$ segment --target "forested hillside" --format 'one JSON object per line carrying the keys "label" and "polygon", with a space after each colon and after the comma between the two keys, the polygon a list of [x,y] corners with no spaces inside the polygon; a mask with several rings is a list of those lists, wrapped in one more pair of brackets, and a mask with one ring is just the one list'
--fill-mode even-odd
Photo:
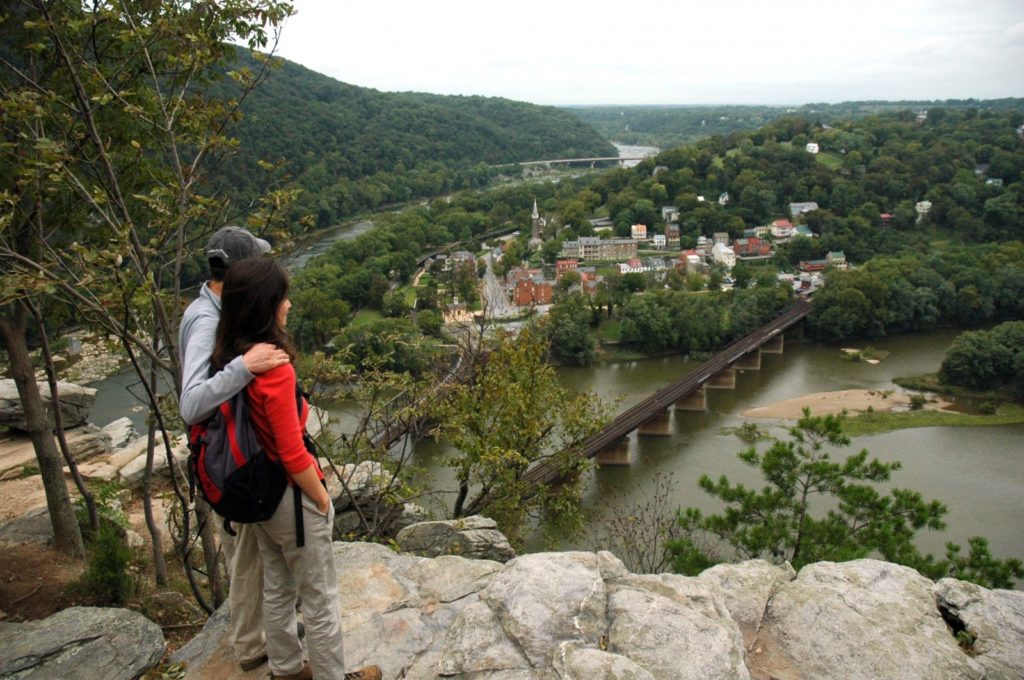
{"label": "forested hillside", "polygon": [[[615,155],[614,148],[585,123],[565,110],[496,98],[449,96],[409,93],[386,93],[343,83],[284,60],[243,105],[244,118],[234,134],[240,142],[240,152],[226,164],[219,179],[225,182],[225,188],[247,198],[263,189],[267,173],[259,168],[259,161],[283,162],[283,169],[304,191],[298,206],[301,212],[314,214],[319,227],[366,208],[483,185],[491,175],[487,165],[552,157]],[[257,68],[245,52],[239,51],[239,62],[232,68]]]}
{"label": "forested hillside", "polygon": [[785,116],[797,116],[813,122],[828,124],[837,121],[856,119],[878,114],[902,111],[919,111],[938,108],[951,109],[972,109],[995,112],[1024,109],[1024,99],[1015,98],[1002,100],[888,101],[855,101],[832,104],[824,103],[810,103],[795,107],[742,105],[696,106],[606,106],[570,107],[566,109],[590,125],[607,139],[622,143],[648,145],[666,149],[713,136],[754,129]]}

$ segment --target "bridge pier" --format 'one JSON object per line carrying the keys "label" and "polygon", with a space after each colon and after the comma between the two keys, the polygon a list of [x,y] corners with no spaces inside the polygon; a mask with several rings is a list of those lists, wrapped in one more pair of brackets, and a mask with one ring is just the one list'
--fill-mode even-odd
{"label": "bridge pier", "polygon": [[733,366],[724,369],[712,377],[705,383],[704,387],[710,389],[735,389],[736,383],[736,372]]}
{"label": "bridge pier", "polygon": [[767,354],[783,354],[784,348],[784,334],[779,333],[767,341],[760,347],[760,351]]}
{"label": "bridge pier", "polygon": [[595,462],[600,466],[627,466],[631,464],[632,460],[628,437],[623,437],[618,440],[598,453],[594,458]]}
{"label": "bridge pier", "polygon": [[761,352],[760,348],[755,348],[754,350],[740,357],[734,364],[734,368],[745,370],[760,370],[761,366]]}
{"label": "bridge pier", "polygon": [[675,409],[679,411],[700,412],[706,411],[707,407],[706,391],[703,386],[693,392],[675,402]]}
{"label": "bridge pier", "polygon": [[645,436],[671,436],[670,417],[670,412],[666,409],[656,414],[638,426],[637,431],[638,435]]}

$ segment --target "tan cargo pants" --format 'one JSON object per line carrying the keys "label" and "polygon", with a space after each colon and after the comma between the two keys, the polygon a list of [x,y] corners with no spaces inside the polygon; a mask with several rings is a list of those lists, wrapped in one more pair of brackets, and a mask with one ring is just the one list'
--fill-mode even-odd
{"label": "tan cargo pants", "polygon": [[251,524],[231,524],[238,536],[232,536],[224,529],[223,518],[211,512],[211,519],[216,522],[229,569],[230,586],[228,594],[229,614],[229,639],[237,659],[241,662],[257,659],[265,654],[263,626],[263,571],[256,535]]}
{"label": "tan cargo pants", "polygon": [[270,669],[275,676],[300,672],[303,665],[303,649],[297,636],[296,597],[300,595],[310,664],[313,675],[317,680],[344,680],[344,668],[341,621],[338,597],[338,582],[332,548],[334,509],[330,508],[327,515],[322,514],[305,494],[301,494],[305,542],[303,547],[296,547],[294,492],[289,486],[273,516],[269,521],[253,524],[263,565],[263,618]]}

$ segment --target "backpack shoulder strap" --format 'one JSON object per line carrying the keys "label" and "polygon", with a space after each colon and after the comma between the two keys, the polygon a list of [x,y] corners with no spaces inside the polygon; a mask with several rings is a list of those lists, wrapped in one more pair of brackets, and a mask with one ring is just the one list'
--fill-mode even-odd
{"label": "backpack shoulder strap", "polygon": [[[296,542],[297,547],[304,547],[305,543],[303,514],[301,500],[302,493],[298,486],[293,483]],[[300,424],[301,426],[304,393],[298,380],[296,380],[296,401]],[[302,429],[304,444],[308,438],[304,425]]]}

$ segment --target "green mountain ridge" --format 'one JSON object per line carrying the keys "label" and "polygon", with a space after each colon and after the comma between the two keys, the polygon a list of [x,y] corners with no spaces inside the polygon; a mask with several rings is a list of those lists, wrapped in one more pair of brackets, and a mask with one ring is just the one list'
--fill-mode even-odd
{"label": "green mountain ridge", "polygon": [[[493,172],[486,166],[551,157],[616,156],[615,148],[588,125],[566,110],[504,99],[475,96],[448,96],[419,93],[388,93],[343,83],[285,59],[243,104],[244,118],[234,133],[242,148],[217,178],[245,197],[261,191],[259,160],[283,164],[283,169],[304,192],[298,208],[315,214],[319,227],[361,210],[485,184]],[[235,67],[258,68],[252,57],[240,49]]]}

